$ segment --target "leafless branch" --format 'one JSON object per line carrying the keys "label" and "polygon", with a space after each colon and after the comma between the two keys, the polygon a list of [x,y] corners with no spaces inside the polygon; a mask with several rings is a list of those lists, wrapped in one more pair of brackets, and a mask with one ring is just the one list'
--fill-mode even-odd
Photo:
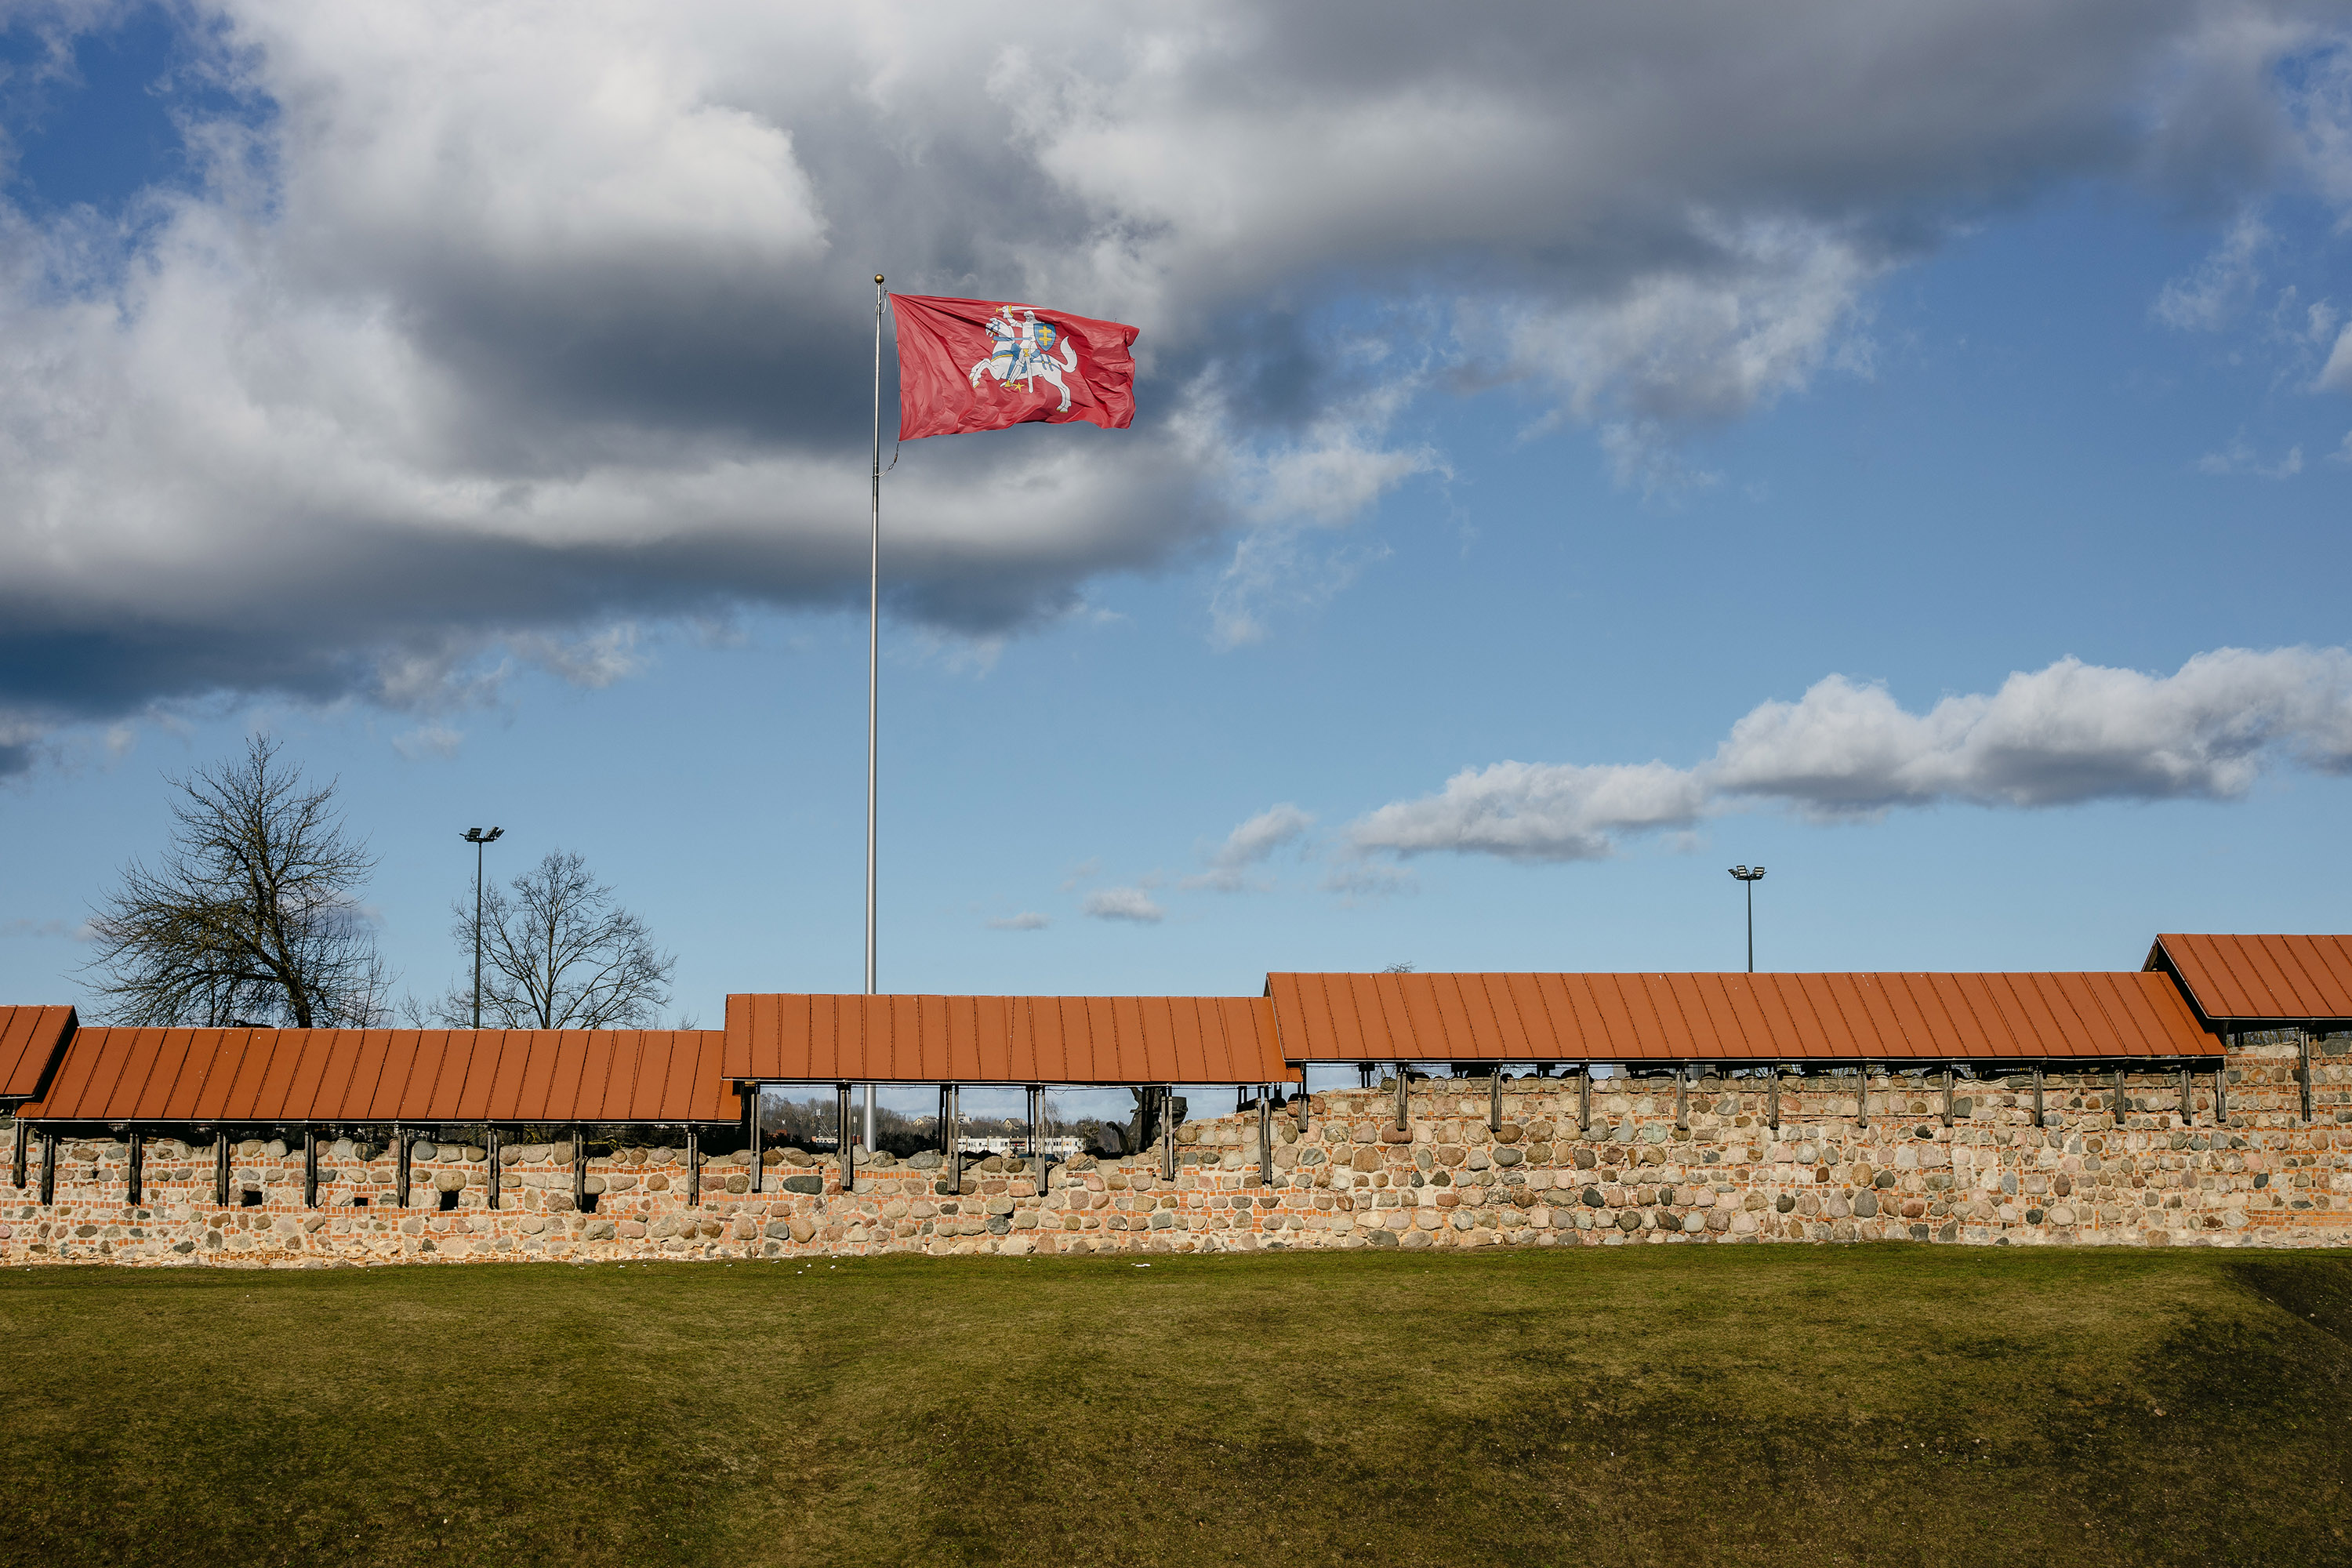
{"label": "leafless branch", "polygon": [[[647,1027],[668,1000],[667,984],[677,961],[656,950],[642,920],[614,903],[610,887],[595,882],[580,856],[557,850],[504,888],[486,889],[481,908],[482,1019],[485,1026],[546,1028]],[[435,1006],[440,1020],[456,1026],[471,1020],[470,973]],[[462,899],[454,907],[453,934],[470,961],[475,931],[473,908]]]}
{"label": "leafless branch", "polygon": [[135,859],[123,871],[122,885],[92,919],[101,1013],[119,1023],[220,1026],[239,1018],[301,1026],[363,1026],[383,1021],[389,980],[356,894],[376,864],[362,843],[348,839],[333,805],[334,784],[308,787],[297,769],[280,763],[276,741],[255,737],[243,756],[171,781],[180,793],[172,843],[153,868]]}

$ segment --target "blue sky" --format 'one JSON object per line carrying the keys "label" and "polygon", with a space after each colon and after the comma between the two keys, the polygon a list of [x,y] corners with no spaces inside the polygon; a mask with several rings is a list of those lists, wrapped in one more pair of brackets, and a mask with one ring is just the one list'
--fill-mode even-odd
{"label": "blue sky", "polygon": [[[593,129],[518,153],[502,100],[443,91],[512,41],[425,22],[353,38],[263,7],[22,13],[11,35],[8,311],[68,368],[49,404],[14,401],[0,666],[17,767],[1,785],[0,991],[18,1002],[80,999],[81,921],[124,861],[165,841],[170,773],[223,756],[261,727],[341,795],[383,863],[369,893],[386,953],[419,994],[456,973],[447,909],[472,873],[465,826],[503,825],[492,870],[577,849],[678,955],[675,1012],[715,1026],[729,990],[856,990],[862,928],[864,384],[855,281],[879,266],[917,292],[1003,292],[1145,325],[1137,428],[1042,427],[909,444],[885,489],[885,529],[926,547],[896,562],[883,640],[881,983],[887,990],[1253,993],[1270,968],[1737,968],[1743,935],[1733,860],[1769,866],[1756,900],[1759,967],[2129,967],[2158,930],[2343,930],[2352,705],[2343,658],[2351,402],[2328,372],[2352,290],[2327,113],[2344,101],[2341,12],[2279,11],[2268,56],[2215,44],[2210,113],[2153,98],[2192,78],[2213,28],[2069,8],[2082,111],[2050,126],[1909,127],[1924,151],[1860,176],[1789,128],[1786,157],[1641,154],[1715,216],[1647,217],[1599,174],[1541,199],[1599,215],[1531,237],[1508,190],[1417,252],[1371,244],[1343,195],[1299,202],[1307,238],[1252,226],[1248,170],[1199,169],[1153,212],[1178,239],[1104,263],[1105,204],[1150,183],[1013,114],[1014,131],[905,106],[849,123],[778,25],[741,44],[779,79],[748,89],[715,38],[659,40],[705,65],[677,132],[695,169],[787,189],[753,132],[782,126],[830,229],[735,235],[716,207],[631,228],[604,274],[497,228],[455,276],[321,196],[337,136],[415,117],[578,198],[549,223],[602,222]],[[2030,698],[2111,730],[2090,754],[2049,728],[1899,788],[1859,764],[1717,758],[1742,717],[1840,675],[1914,715],[2071,658],[2147,684]],[[740,241],[824,275],[797,342],[744,357],[657,281]],[[950,202],[866,182],[870,221],[825,182],[897,129],[1071,228],[1013,244]],[[267,442],[217,468],[209,375],[302,354],[373,363],[349,383],[305,371],[272,390]],[[1448,779],[1500,763],[1665,770],[1593,782],[1643,793],[1631,815],[1500,781],[1474,824],[1445,802]],[[501,465],[541,461],[523,531],[478,549],[465,505]],[[498,413],[402,451],[348,436],[433,418],[457,383],[499,391]],[[638,511],[681,518],[708,500],[708,547],[641,556],[607,545]],[[1059,38],[1055,69],[1142,93],[1117,41]],[[1240,824],[1282,805],[1307,823],[1257,858],[1219,849]],[[1306,100],[1369,63],[1290,68],[1274,42],[1250,57]],[[435,209],[430,177],[364,165],[395,217]],[[1192,193],[1224,177],[1235,239],[1190,239]],[[243,312],[253,359],[172,353]],[[751,320],[764,297],[728,271],[692,296]],[[878,81],[933,68],[865,38],[849,52]],[[1223,112],[1163,84],[1147,104],[1153,126]],[[591,479],[616,448],[661,476],[599,496]],[[2231,647],[2266,658],[2188,690],[2185,664]],[[595,336],[633,309],[668,321],[653,348]],[[1696,290],[1742,323],[1729,339],[1675,315]],[[76,63],[38,80],[42,28]],[[566,336],[538,293],[598,324]],[[306,396],[345,438],[306,435]]]}

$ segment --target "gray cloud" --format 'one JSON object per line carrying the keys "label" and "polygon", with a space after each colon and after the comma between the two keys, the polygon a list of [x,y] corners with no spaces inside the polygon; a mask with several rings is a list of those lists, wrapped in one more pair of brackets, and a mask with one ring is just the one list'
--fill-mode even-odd
{"label": "gray cloud", "polygon": [[[745,605],[848,606],[862,575],[870,272],[913,289],[1045,299],[1142,325],[1144,415],[1130,433],[1032,429],[909,448],[890,482],[884,560],[898,612],[945,630],[995,636],[1066,609],[1087,577],[1186,558],[1215,541],[1338,526],[1391,487],[1444,468],[1405,419],[1437,387],[1518,384],[1539,412],[1617,431],[1610,460],[1646,484],[1678,425],[1735,417],[1865,357],[1873,285],[1962,225],[2083,177],[2137,181],[2193,210],[2290,181],[2352,203],[2339,57],[2318,53],[2332,10],[2263,3],[1830,3],[1779,7],[1192,5],[1137,16],[1045,6],[655,11],[619,4],[334,6],[223,0],[187,12],[201,76],[245,111],[182,105],[196,185],[152,191],[118,216],[0,211],[0,767],[22,767],[53,728],[225,692],[367,700],[430,715],[516,659],[593,684],[600,636]],[[1286,570],[1333,571],[1318,552],[1260,546],[1239,556],[1215,615],[1223,641],[1258,636]],[[1345,287],[1346,323],[1312,304]]]}
{"label": "gray cloud", "polygon": [[1775,803],[1820,819],[1868,817],[1895,807],[1958,804],[2036,809],[2105,800],[2227,799],[2243,795],[2267,768],[2288,763],[2336,773],[2352,770],[2352,653],[2338,647],[2206,652],[2167,677],[2064,659],[2038,671],[2013,673],[1994,693],[1946,698],[1921,714],[1905,710],[1884,687],[1829,676],[1794,702],[1765,702],[1740,719],[1709,761],[1695,766],[1502,763],[1454,774],[1436,795],[1384,805],[1349,825],[1347,838],[1357,854],[1479,853],[1529,862],[1601,858],[1641,833],[1684,828],[1753,802]]}
{"label": "gray cloud", "polygon": [[53,918],[38,920],[20,917],[0,921],[0,938],[26,938],[68,940],[84,942],[92,939],[86,921],[69,922],[61,919]]}

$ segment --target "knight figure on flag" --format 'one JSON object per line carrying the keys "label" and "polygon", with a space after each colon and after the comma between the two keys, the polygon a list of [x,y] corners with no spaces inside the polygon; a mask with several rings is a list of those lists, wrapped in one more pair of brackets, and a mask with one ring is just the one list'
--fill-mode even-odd
{"label": "knight figure on flag", "polygon": [[1053,321],[1039,321],[1034,309],[1024,308],[1016,320],[1012,305],[1001,305],[985,325],[992,343],[989,356],[972,364],[969,373],[970,384],[978,389],[983,373],[992,375],[999,384],[1012,390],[1028,392],[1034,378],[1049,381],[1062,395],[1058,412],[1070,409],[1071,394],[1063,374],[1078,370],[1077,351]]}

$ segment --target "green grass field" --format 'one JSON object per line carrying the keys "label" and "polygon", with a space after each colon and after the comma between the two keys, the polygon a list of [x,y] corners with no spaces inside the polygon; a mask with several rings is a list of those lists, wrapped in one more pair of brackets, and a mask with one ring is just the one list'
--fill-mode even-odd
{"label": "green grass field", "polygon": [[2352,1561],[2352,1258],[2343,1255],[1958,1249],[1868,1246],[1182,1258],[709,1265],[470,1267],[293,1273],[39,1269],[0,1275],[0,1555],[41,1564],[1302,1563],[2265,1563]]}

